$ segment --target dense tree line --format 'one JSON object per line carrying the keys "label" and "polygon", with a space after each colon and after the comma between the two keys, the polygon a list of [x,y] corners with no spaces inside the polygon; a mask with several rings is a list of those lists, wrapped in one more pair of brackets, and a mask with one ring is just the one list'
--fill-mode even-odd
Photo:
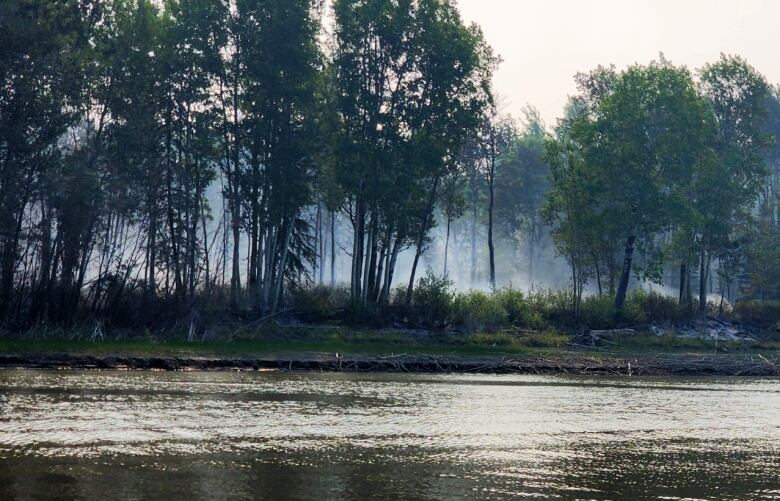
{"label": "dense tree line", "polygon": [[333,234],[337,211],[352,223],[352,293],[355,304],[387,303],[399,252],[409,246],[424,251],[443,180],[453,173],[459,150],[490,100],[490,76],[495,60],[477,27],[464,25],[451,0],[342,0],[334,3],[334,36],[323,42],[322,3],[312,0],[167,0],[161,3],[147,0],[14,0],[3,3],[1,15],[0,185],[0,309],[7,325],[47,320],[70,323],[79,312],[156,311],[155,304],[178,313],[217,299],[227,288],[230,307],[273,314],[287,288],[324,274],[326,219],[330,213],[332,263],[336,249]]}
{"label": "dense tree line", "polygon": [[[777,197],[769,194],[776,179],[778,164],[773,148],[777,123],[770,115],[770,109],[777,106],[777,94],[760,75],[741,58],[723,55],[719,61],[705,66],[694,76],[687,68],[675,66],[663,58],[646,66],[635,65],[621,72],[603,67],[578,76],[579,94],[571,100],[567,114],[547,142],[547,153],[553,167],[553,186],[544,211],[555,228],[554,235],[558,248],[569,260],[576,303],[589,280],[597,281],[599,293],[614,294],[616,309],[622,309],[631,276],[663,283],[665,267],[678,266],[679,301],[693,307],[695,290],[699,312],[705,312],[713,267],[716,263],[722,294],[742,271],[752,275],[745,292],[763,297],[777,291],[777,282],[770,285],[757,276],[778,269],[778,241],[772,237],[761,239],[777,229]],[[759,266],[754,254],[767,254],[767,262]]]}
{"label": "dense tree line", "polygon": [[[538,280],[540,258],[551,242],[568,259],[576,299],[594,283],[599,293],[615,295],[619,310],[634,274],[661,282],[672,263],[677,269],[681,301],[704,300],[714,272],[723,286],[765,298],[780,295],[779,162],[780,104],[777,91],[739,57],[725,57],[693,74],[664,60],[620,72],[606,67],[576,77],[580,91],[551,135],[533,108],[526,108],[520,123],[503,114],[490,82],[498,61],[478,27],[463,22],[452,0],[335,0],[326,21],[324,4],[317,0],[7,0],[0,5],[0,316],[8,327],[44,322],[69,324],[86,315],[107,316],[116,322],[146,323],[166,313],[178,317],[217,304],[263,316],[276,314],[289,291],[315,282],[336,284],[336,255],[349,260],[349,293],[353,308],[385,309],[399,281],[406,285],[395,300],[410,303],[423,255],[432,246],[436,226],[444,230],[444,275],[454,266],[468,267],[472,284],[504,285],[503,273],[525,266],[528,284]],[[411,261],[410,276],[397,277],[399,256],[406,251]],[[451,236],[465,252],[467,263],[453,263]],[[337,227],[349,227],[346,240]]]}

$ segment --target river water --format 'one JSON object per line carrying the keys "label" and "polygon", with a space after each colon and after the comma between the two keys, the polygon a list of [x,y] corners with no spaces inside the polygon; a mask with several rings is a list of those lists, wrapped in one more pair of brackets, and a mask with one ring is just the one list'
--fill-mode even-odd
{"label": "river water", "polygon": [[780,381],[765,379],[653,379],[510,376],[278,373],[0,371],[0,498],[63,499],[243,499],[518,499],[551,497],[561,499],[780,499]]}

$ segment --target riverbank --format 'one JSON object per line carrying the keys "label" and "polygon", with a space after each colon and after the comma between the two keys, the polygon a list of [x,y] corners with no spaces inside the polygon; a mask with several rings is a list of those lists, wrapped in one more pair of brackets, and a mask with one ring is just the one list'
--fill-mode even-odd
{"label": "riverbank", "polygon": [[604,339],[583,346],[581,337],[557,331],[507,331],[488,333],[462,333],[451,331],[358,328],[341,325],[266,325],[259,329],[240,325],[222,327],[218,338],[193,339],[170,332],[117,331],[106,337],[95,337],[86,330],[32,332],[26,336],[0,336],[0,368],[128,370],[248,370],[456,373],[575,374],[658,376],[669,375],[780,376],[780,344],[772,339],[749,342],[739,341],[723,342],[702,337],[682,336],[670,330],[661,335],[643,331]]}
{"label": "riverbank", "polygon": [[77,369],[100,370],[227,371],[268,371],[385,372],[511,374],[550,374],[644,376],[751,376],[755,377],[780,376],[780,360],[771,355],[677,354],[647,354],[631,356],[620,356],[566,351],[557,353],[515,355],[511,356],[465,356],[414,354],[364,355],[355,354],[297,353],[282,353],[248,356],[158,356],[36,353],[0,355],[0,369],[37,369],[58,370]]}

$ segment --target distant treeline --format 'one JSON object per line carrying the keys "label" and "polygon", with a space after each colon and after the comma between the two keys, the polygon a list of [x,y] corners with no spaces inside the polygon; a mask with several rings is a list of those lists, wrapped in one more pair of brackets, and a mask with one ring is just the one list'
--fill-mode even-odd
{"label": "distant treeline", "polygon": [[[631,275],[657,281],[670,263],[679,268],[679,301],[705,305],[712,272],[718,274],[721,290],[745,283],[744,293],[765,299],[780,296],[779,174],[780,93],[741,58],[727,56],[693,74],[664,60],[626,69],[600,68],[576,78],[580,90],[551,134],[531,107],[520,126],[502,113],[490,81],[498,62],[478,26],[464,24],[452,0],[335,0],[327,11],[320,0],[4,0],[0,8],[0,317],[7,328],[45,322],[69,324],[84,316],[105,316],[117,322],[144,323],[165,312],[177,316],[215,303],[265,316],[277,313],[290,290],[316,282],[335,282],[336,255],[350,259],[349,301],[354,308],[386,309],[401,251],[413,251],[413,265],[402,300],[411,303],[419,263],[437,223],[446,228],[445,275],[452,222],[469,217],[472,281],[477,271],[477,224],[487,226],[487,279],[496,288],[496,232],[527,248],[530,278],[540,242],[550,239],[570,264],[575,313],[587,285],[614,296],[616,310],[622,309]],[[352,226],[347,245],[336,241],[336,218]]]}

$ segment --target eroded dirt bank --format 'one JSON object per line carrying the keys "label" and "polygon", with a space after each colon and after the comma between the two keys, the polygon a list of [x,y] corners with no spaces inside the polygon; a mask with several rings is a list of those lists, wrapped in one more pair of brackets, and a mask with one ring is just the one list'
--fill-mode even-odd
{"label": "eroded dirt bank", "polygon": [[197,357],[175,356],[105,356],[56,354],[0,355],[0,369],[82,369],[105,370],[161,370],[176,371],[199,370],[227,371],[236,370],[254,371],[263,370],[308,371],[452,373],[515,374],[570,374],[593,375],[660,376],[670,375],[687,376],[780,376],[780,360],[758,356],[714,355],[650,355],[639,357],[588,356],[575,353],[563,353],[546,356],[472,357],[417,355],[378,356],[305,354],[247,357],[201,356]]}

